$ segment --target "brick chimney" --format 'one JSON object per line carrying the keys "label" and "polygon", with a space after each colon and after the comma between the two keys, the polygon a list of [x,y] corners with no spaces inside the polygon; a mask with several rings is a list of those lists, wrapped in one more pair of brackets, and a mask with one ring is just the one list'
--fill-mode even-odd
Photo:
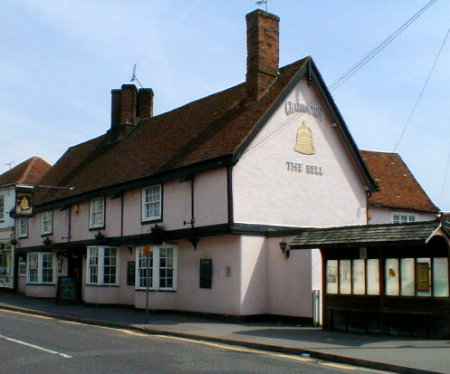
{"label": "brick chimney", "polygon": [[247,29],[247,91],[250,98],[258,100],[270,86],[278,76],[279,60],[279,17],[261,10],[256,10],[246,15]]}
{"label": "brick chimney", "polygon": [[131,84],[125,84],[119,89],[113,89],[111,92],[111,133],[114,140],[122,137],[128,133],[131,129],[135,127],[140,119],[149,118],[153,116],[153,90],[148,88],[142,88],[138,91],[135,85]]}

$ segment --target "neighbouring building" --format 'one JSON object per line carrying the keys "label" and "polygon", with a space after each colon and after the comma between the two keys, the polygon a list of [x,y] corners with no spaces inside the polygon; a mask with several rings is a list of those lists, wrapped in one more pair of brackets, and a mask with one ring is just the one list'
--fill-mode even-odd
{"label": "neighbouring building", "polygon": [[395,223],[409,223],[413,222],[435,220],[440,210],[432,201],[418,182],[406,164],[402,159],[399,154],[395,153],[380,152],[363,150],[361,154],[367,165],[379,188],[377,192],[371,193],[369,197],[368,224]]}
{"label": "neighbouring building", "polygon": [[31,203],[26,197],[33,189],[51,167],[47,162],[37,157],[32,157],[16,166],[8,171],[0,175],[0,288],[14,289],[17,284],[15,280],[15,274],[26,275],[26,263],[22,261],[16,264],[15,249],[16,236],[22,237],[28,234],[28,223],[26,219],[15,219],[15,212],[18,200],[23,199],[22,206],[25,208],[29,207]]}
{"label": "neighbouring building", "polygon": [[368,198],[376,195],[377,187],[351,135],[312,58],[308,57],[279,68],[279,18],[260,9],[247,15],[247,75],[243,83],[159,115],[153,115],[154,91],[127,84],[111,92],[111,127],[105,134],[68,149],[45,176],[41,184],[60,188],[38,191],[33,195],[34,211],[30,219],[28,236],[19,239],[17,251],[27,258],[27,278],[19,290],[29,296],[54,298],[64,293],[59,280],[72,280],[72,298],[88,303],[121,304],[144,309],[148,290],[150,308],[241,316],[278,315],[310,319],[317,307],[314,303],[322,288],[322,267],[319,249],[289,252],[286,241],[306,228],[367,225]]}

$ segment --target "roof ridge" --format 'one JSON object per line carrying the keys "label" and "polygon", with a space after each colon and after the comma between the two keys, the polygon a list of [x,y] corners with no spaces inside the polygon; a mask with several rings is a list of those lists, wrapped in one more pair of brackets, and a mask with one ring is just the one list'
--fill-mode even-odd
{"label": "roof ridge", "polygon": [[25,179],[27,175],[32,167],[32,166],[35,161],[35,157],[34,156],[25,161],[28,162],[28,163],[20,178],[17,180],[17,184],[18,184],[22,183]]}

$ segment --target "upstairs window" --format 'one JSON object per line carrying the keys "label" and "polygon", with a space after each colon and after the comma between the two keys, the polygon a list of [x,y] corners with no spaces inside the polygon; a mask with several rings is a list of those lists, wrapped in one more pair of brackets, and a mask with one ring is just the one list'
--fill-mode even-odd
{"label": "upstairs window", "polygon": [[1,196],[0,194],[0,222],[3,222],[5,218],[5,211],[4,196]]}
{"label": "upstairs window", "polygon": [[411,223],[416,221],[415,217],[414,215],[402,214],[394,214],[393,217],[393,222],[394,224],[398,224]]}
{"label": "upstairs window", "polygon": [[50,211],[46,211],[48,212],[43,212],[41,215],[41,234],[43,235],[47,235],[52,234],[53,230],[53,213]]}
{"label": "upstairs window", "polygon": [[90,210],[89,227],[92,228],[102,228],[104,227],[105,219],[105,201],[103,197],[99,197],[101,198],[96,198],[90,201]]}
{"label": "upstairs window", "polygon": [[144,222],[161,220],[162,214],[162,189],[161,185],[155,185],[147,188],[143,189],[142,194],[142,221]]}
{"label": "upstairs window", "polygon": [[18,238],[24,238],[28,237],[28,219],[23,217],[24,218],[19,218],[17,222],[17,232]]}

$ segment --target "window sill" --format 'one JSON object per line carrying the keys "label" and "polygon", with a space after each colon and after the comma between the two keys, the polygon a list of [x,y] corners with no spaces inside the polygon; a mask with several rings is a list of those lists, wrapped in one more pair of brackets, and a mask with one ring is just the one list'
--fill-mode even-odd
{"label": "window sill", "polygon": [[56,283],[28,283],[30,282],[26,283],[26,286],[40,286],[55,287],[56,285]]}
{"label": "window sill", "polygon": [[[152,293],[175,293],[178,291],[175,289],[149,289],[148,291]],[[135,288],[135,291],[138,292],[145,292],[148,290],[145,288]]]}
{"label": "window sill", "polygon": [[85,287],[100,288],[120,288],[120,285],[118,284],[85,284]]}
{"label": "window sill", "polygon": [[101,226],[95,226],[89,227],[89,231],[94,231],[103,230],[105,229],[105,225]]}
{"label": "window sill", "polygon": [[163,217],[153,217],[155,218],[142,219],[141,222],[142,225],[150,224],[155,223],[159,223],[163,221],[162,218]]}
{"label": "window sill", "polygon": [[48,237],[54,234],[51,232],[47,233],[41,233],[41,237]]}

